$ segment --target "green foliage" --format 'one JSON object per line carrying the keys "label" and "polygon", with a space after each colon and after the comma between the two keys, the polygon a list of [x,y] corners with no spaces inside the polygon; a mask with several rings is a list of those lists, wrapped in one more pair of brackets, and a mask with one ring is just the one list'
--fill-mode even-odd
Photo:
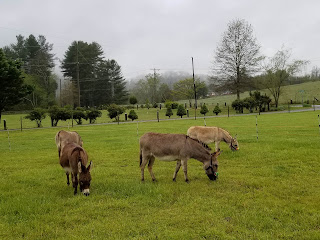
{"label": "green foliage", "polygon": [[218,105],[216,105],[213,111],[214,114],[219,115],[217,114],[221,113],[221,110]]}
{"label": "green foliage", "polygon": [[48,43],[45,36],[40,35],[36,38],[35,36],[31,34],[26,38],[21,35],[17,36],[17,44],[11,44],[5,48],[5,52],[11,58],[16,60],[21,59],[24,61],[22,66],[27,76],[25,76],[27,84],[33,86],[34,90],[33,95],[26,96],[27,102],[32,104],[32,107],[38,106],[47,107],[55,104],[55,93],[58,86],[57,83],[57,77],[52,70],[55,65],[54,62],[54,54],[50,52],[52,52],[53,48],[53,44]]}
{"label": "green foliage", "polygon": [[32,86],[24,84],[21,66],[21,62],[8,59],[1,48],[0,50],[0,87],[1,85],[0,92],[0,121],[1,119],[1,115],[2,111],[9,107],[19,103],[26,96],[32,92]]}
{"label": "green foliage", "polygon": [[145,107],[149,109],[150,108],[150,104],[148,98],[146,101]]}
{"label": "green foliage", "polygon": [[232,104],[232,108],[234,109],[239,113],[243,113],[243,109],[245,105],[243,100],[237,99],[233,101]]}
{"label": "green foliage", "polygon": [[72,111],[71,109],[67,107],[63,108],[60,108],[56,105],[49,108],[49,115],[51,119],[51,126],[57,126],[57,125],[60,120],[65,121],[72,118]]}
{"label": "green foliage", "polygon": [[38,108],[36,108],[30,112],[27,116],[25,116],[26,119],[30,119],[32,121],[36,121],[37,125],[37,127],[41,127],[42,126],[41,124],[42,120],[46,118],[46,110],[44,109]]}
{"label": "green foliage", "polygon": [[172,108],[171,107],[167,107],[166,112],[166,114],[164,114],[170,118],[173,114]]}
{"label": "green foliage", "polygon": [[171,100],[167,100],[165,103],[165,106],[166,108],[177,109],[179,105],[179,103],[170,101]]}
{"label": "green foliage", "polygon": [[[173,89],[174,87],[173,92],[174,96],[178,98],[179,99],[187,99],[189,100],[194,99],[194,87],[193,78],[186,78],[188,79],[180,80],[181,81],[175,83]],[[196,86],[197,98],[202,97],[206,97],[207,93],[208,93],[208,89],[205,83],[206,82],[201,81],[198,79],[196,79],[195,84]]]}
{"label": "green foliage", "polygon": [[128,117],[133,121],[136,119],[138,119],[138,116],[134,110],[130,110]]}
{"label": "green foliage", "polygon": [[88,109],[86,112],[87,116],[87,120],[88,119],[90,120],[90,124],[95,123],[95,122],[97,118],[102,116],[102,112],[100,110],[94,109]]}
{"label": "green foliage", "polygon": [[202,104],[200,112],[202,114],[205,116],[209,111],[206,105],[204,104]]}
{"label": "green foliage", "polygon": [[115,104],[111,104],[111,105],[107,107],[108,115],[110,118],[111,119],[115,118],[118,122],[119,118],[119,116],[124,112],[124,108]]}
{"label": "green foliage", "polygon": [[129,99],[129,103],[134,105],[135,104],[139,103],[138,102],[136,97],[135,96],[131,96]]}
{"label": "green foliage", "polygon": [[256,107],[256,102],[254,98],[254,97],[251,96],[243,99],[243,104],[245,108],[249,110],[250,113],[252,113],[254,109],[255,105]]}
{"label": "green foliage", "polygon": [[87,116],[85,110],[83,108],[79,107],[76,108],[76,109],[72,111],[73,117],[73,118],[79,126],[80,125],[82,124],[82,119],[83,119],[87,120]]}
{"label": "green foliage", "polygon": [[154,103],[153,106],[153,108],[158,108],[158,103]]}
{"label": "green foliage", "polygon": [[186,115],[186,111],[183,105],[184,104],[180,104],[178,107],[177,111],[177,115],[181,117],[182,119],[182,116]]}
{"label": "green foliage", "polygon": [[112,103],[119,104],[127,102],[127,92],[125,88],[125,80],[122,75],[121,68],[116,61],[112,59],[104,60],[102,47],[97,42],[89,43],[81,41],[74,41],[69,47],[65,54],[61,67],[64,73],[64,76],[70,78],[76,85],[77,75],[77,65],[72,63],[77,62],[77,56],[80,67],[79,70],[79,75],[80,79],[85,79],[88,81],[80,81],[80,89],[85,89],[86,91],[80,92],[81,96],[81,106],[99,106],[103,104],[108,104]]}

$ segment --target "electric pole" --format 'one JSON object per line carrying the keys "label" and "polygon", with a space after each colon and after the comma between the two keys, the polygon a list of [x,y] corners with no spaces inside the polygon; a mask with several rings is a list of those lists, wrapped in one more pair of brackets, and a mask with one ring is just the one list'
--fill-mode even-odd
{"label": "electric pole", "polygon": [[193,77],[194,90],[195,104],[195,121],[196,119],[196,115],[197,105],[196,90],[195,82],[194,71],[194,66],[193,57],[191,57],[192,59],[192,63]]}
{"label": "electric pole", "polygon": [[77,44],[76,49],[77,47],[76,56],[76,74],[77,80],[78,96],[78,107],[80,107],[80,87],[79,72],[79,65],[78,50],[79,52],[78,47],[78,42],[77,40]]}
{"label": "electric pole", "polygon": [[156,71],[158,71],[161,69],[152,68],[154,69],[149,69],[154,71],[153,76],[154,76],[153,79],[154,79],[152,89],[152,95],[151,104],[154,104],[155,103],[155,99],[156,85]]}

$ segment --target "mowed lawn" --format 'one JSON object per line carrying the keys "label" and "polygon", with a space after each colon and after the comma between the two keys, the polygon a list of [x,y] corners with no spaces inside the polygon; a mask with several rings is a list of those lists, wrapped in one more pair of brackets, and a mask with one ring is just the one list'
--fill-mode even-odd
{"label": "mowed lawn", "polygon": [[140,183],[139,154],[138,139],[144,132],[185,133],[190,126],[203,124],[203,119],[193,120],[180,120],[112,125],[73,127],[83,138],[85,148],[94,164],[92,172],[91,193],[88,198],[80,194],[74,196],[72,186],[67,186],[64,170],[60,167],[54,137],[59,128],[37,129],[9,132],[11,149],[9,151],[8,132],[0,131],[0,156],[1,166],[0,189],[0,239],[320,239],[320,150],[319,146],[320,140],[318,117],[319,111],[313,112],[267,114],[258,116],[258,128],[259,138],[257,142],[256,115],[212,118],[206,119],[207,125],[224,127],[233,135],[238,134],[240,150],[232,153],[225,143],[221,143],[222,153],[219,157],[219,180],[211,181],[207,178],[200,162],[192,159],[188,162],[189,185],[183,181],[183,171],[178,173],[177,181],[172,183],[172,177],[175,167],[175,162],[161,162],[156,160],[153,169],[158,182],[152,182],[149,173],[145,170],[145,183]]}

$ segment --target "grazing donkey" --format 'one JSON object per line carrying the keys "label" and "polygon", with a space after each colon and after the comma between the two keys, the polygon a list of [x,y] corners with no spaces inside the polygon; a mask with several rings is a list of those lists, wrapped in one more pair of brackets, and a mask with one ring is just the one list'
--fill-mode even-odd
{"label": "grazing donkey", "polygon": [[69,143],[75,143],[81,146],[82,148],[83,142],[80,136],[77,132],[73,131],[67,131],[61,130],[56,134],[55,139],[58,150],[59,158],[60,156],[60,154],[64,146]]}
{"label": "grazing donkey", "polygon": [[71,173],[72,181],[74,189],[74,194],[77,194],[78,178],[78,172],[79,174],[80,190],[84,195],[88,196],[90,193],[90,186],[91,176],[90,172],[92,165],[92,161],[87,168],[86,166],[88,162],[88,157],[86,152],[80,145],[73,143],[68,143],[62,148],[60,158],[60,165],[65,169],[67,177],[67,184],[70,185],[69,178],[69,173]]}
{"label": "grazing donkey", "polygon": [[143,135],[140,139],[140,160],[141,176],[141,180],[144,181],[144,168],[148,162],[148,169],[150,173],[152,180],[155,181],[156,180],[152,170],[152,167],[156,157],[160,160],[167,161],[177,161],[176,168],[173,177],[173,181],[175,181],[176,177],[181,165],[182,165],[184,173],[185,181],[188,182],[187,169],[187,162],[191,157],[203,163],[203,166],[206,173],[210,180],[216,180],[218,173],[218,163],[217,158],[220,152],[215,152],[211,154],[210,151],[211,150],[207,145],[202,143],[183,134],[168,134],[154,133],[150,132]]}
{"label": "grazing donkey", "polygon": [[193,126],[188,129],[187,134],[188,136],[192,138],[197,139],[207,144],[212,143],[210,142],[215,142],[215,151],[219,151],[219,147],[220,141],[223,141],[227,143],[232,151],[239,150],[239,145],[237,140],[235,136],[234,139],[227,131],[221,128],[217,127],[209,127],[197,126]]}

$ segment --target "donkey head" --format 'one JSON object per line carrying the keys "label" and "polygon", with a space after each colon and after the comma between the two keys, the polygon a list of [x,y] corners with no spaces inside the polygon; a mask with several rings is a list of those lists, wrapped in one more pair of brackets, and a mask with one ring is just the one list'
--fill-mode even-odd
{"label": "donkey head", "polygon": [[221,153],[220,149],[219,151],[212,153],[211,156],[210,161],[209,161],[204,164],[204,168],[207,175],[210,180],[216,180],[218,176],[218,162],[217,158]]}
{"label": "donkey head", "polygon": [[236,136],[235,137],[231,139],[230,145],[229,145],[231,150],[234,151],[239,150],[239,146]]}
{"label": "donkey head", "polygon": [[88,167],[84,166],[79,160],[78,164],[79,176],[80,190],[84,195],[88,196],[90,193],[90,186],[91,176],[90,172],[92,167],[92,160],[90,163]]}

